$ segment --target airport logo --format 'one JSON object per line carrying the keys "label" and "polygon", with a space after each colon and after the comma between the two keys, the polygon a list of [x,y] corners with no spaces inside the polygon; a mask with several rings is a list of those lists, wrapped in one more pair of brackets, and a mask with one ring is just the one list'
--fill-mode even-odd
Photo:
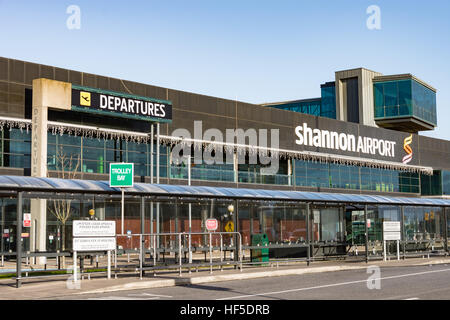
{"label": "airport logo", "polygon": [[91,106],[91,94],[92,93],[88,92],[81,91],[80,94],[80,105],[85,106]]}
{"label": "airport logo", "polygon": [[412,133],[410,136],[405,138],[404,141],[403,147],[406,153],[402,160],[402,163],[405,164],[409,163],[412,159],[413,152],[411,147],[410,146],[411,142],[412,144]]}
{"label": "airport logo", "polygon": [[370,137],[356,136],[352,134],[342,133],[314,128],[309,128],[306,122],[302,125],[295,128],[295,133],[297,137],[296,144],[301,145],[345,151],[352,152],[375,155],[376,154],[381,156],[395,158],[395,148],[396,142],[388,140],[374,138]]}

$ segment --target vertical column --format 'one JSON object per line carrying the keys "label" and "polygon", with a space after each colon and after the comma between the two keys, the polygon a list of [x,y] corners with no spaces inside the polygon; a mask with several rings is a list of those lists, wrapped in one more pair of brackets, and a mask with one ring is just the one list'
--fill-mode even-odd
{"label": "vertical column", "polygon": [[22,192],[18,192],[17,197],[17,218],[16,223],[17,221],[16,232],[16,273],[17,271],[16,280],[16,286],[18,289],[21,285],[21,279],[22,271],[21,273],[22,255],[22,235],[21,237],[22,231],[22,203],[23,201],[22,196]]}
{"label": "vertical column", "polygon": [[364,214],[365,232],[365,256],[366,262],[367,264],[369,260],[368,253],[368,234],[367,217],[367,205],[365,205],[364,208]]}
{"label": "vertical column", "polygon": [[233,152],[233,161],[234,177],[234,182],[237,183],[238,183],[238,159],[237,150]]}
{"label": "vertical column", "polygon": [[310,249],[311,251],[310,244],[310,203],[307,203],[306,206],[306,227],[307,253],[307,264],[309,267],[310,261]]}
{"label": "vertical column", "polygon": [[[31,176],[36,177],[47,177],[47,128],[48,110],[47,106],[39,105],[33,96],[32,118],[32,131],[31,154]],[[46,213],[47,201],[42,199],[30,199],[30,209],[33,223],[37,225],[31,228],[30,241],[30,249],[32,252],[41,251],[46,251]],[[44,263],[42,256],[37,259],[38,264]],[[36,89],[33,84],[33,95]]]}
{"label": "vertical column", "polygon": [[295,165],[295,159],[293,158],[291,158],[292,170],[292,175],[291,179],[292,179],[291,185],[294,186],[296,186],[296,182]]}
{"label": "vertical column", "polygon": [[[2,200],[0,200],[2,204],[1,211],[1,226],[0,233],[1,235],[0,252],[4,253],[5,249],[4,239],[3,235],[5,227],[5,206],[3,198]],[[2,267],[4,266],[3,259],[3,254],[2,257],[2,261],[1,265]],[[445,208],[444,209],[445,211]]]}
{"label": "vertical column", "polygon": [[442,208],[444,223],[444,238],[445,236],[444,243],[444,247],[447,254],[448,254],[448,226],[447,219],[448,209],[445,207]]}
{"label": "vertical column", "polygon": [[[234,206],[235,208],[233,216],[234,224],[235,228],[234,229],[235,232],[239,232],[239,207],[238,209],[239,204],[238,200],[234,200]],[[240,249],[239,245],[240,245],[239,241],[238,236],[237,234],[234,234],[234,241],[236,249],[234,256],[234,260],[238,262]]]}
{"label": "vertical column", "polygon": [[[31,153],[31,176],[36,177],[47,177],[47,136],[48,108],[70,110],[71,108],[71,84],[69,83],[46,79],[34,79],[32,84],[33,88],[32,99],[32,130]],[[46,251],[46,231],[47,201],[42,199],[31,199],[30,203],[32,220],[36,227],[32,227],[30,238],[31,251]],[[38,264],[44,263],[45,257],[38,257]]]}
{"label": "vertical column", "polygon": [[144,234],[145,232],[145,199],[142,195],[141,197],[140,205],[141,203],[140,210],[140,215],[141,223],[140,221],[141,226],[140,230],[141,234]]}
{"label": "vertical column", "polygon": [[174,232],[177,233],[179,232],[179,228],[178,225],[179,221],[178,212],[178,198],[175,198],[175,225]]}
{"label": "vertical column", "polygon": [[[152,184],[154,183],[153,174],[154,176],[153,170],[154,172],[154,161],[153,157],[154,153],[154,126],[155,125],[151,124],[151,134],[150,155],[150,183]],[[154,214],[153,209],[154,209],[153,205],[153,201],[150,201],[150,233],[153,234],[154,230],[153,226]],[[153,237],[151,237],[150,242],[151,240],[151,244],[152,248],[155,244],[153,242]]]}
{"label": "vertical column", "polygon": [[154,182],[153,178],[154,174],[153,172],[154,168],[154,161],[153,157],[154,151],[154,126],[155,125],[151,124],[151,129],[150,134],[151,138],[150,149],[150,183],[153,184]]}
{"label": "vertical column", "polygon": [[404,206],[401,206],[401,241],[403,241],[403,259],[405,259],[406,247],[406,236],[404,226]]}
{"label": "vertical column", "polygon": [[[156,132],[157,136],[156,147],[156,183],[159,184],[160,182],[160,125],[161,124],[157,123]],[[160,234],[160,204],[158,201],[156,204],[156,232]],[[156,240],[156,245],[159,249],[159,237],[157,237]]]}
{"label": "vertical column", "polygon": [[288,185],[291,186],[292,184],[292,159],[287,158],[289,159],[287,159],[288,167]]}
{"label": "vertical column", "polygon": [[141,226],[140,231],[141,235],[140,240],[141,238],[141,245],[140,243],[141,253],[140,251],[141,260],[142,264],[145,260],[145,247],[144,242],[145,244],[145,238],[142,234],[146,233],[145,232],[145,200],[144,196],[141,196],[140,214],[140,222]]}

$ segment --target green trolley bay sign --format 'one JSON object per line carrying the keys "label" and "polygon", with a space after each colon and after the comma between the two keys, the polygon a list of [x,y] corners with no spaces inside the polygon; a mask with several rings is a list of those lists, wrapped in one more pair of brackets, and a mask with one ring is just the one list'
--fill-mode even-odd
{"label": "green trolley bay sign", "polygon": [[110,163],[110,172],[109,181],[110,187],[132,187],[133,185],[134,167],[134,163]]}

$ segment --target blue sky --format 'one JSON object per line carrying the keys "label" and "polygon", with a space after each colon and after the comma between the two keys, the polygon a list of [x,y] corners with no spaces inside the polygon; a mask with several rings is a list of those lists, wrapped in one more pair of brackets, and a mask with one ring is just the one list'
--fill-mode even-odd
{"label": "blue sky", "polygon": [[[361,66],[385,74],[411,73],[437,88],[438,129],[423,134],[450,140],[450,41],[450,1],[359,0],[275,1],[250,0],[166,1],[34,1],[0,0],[0,56],[25,60],[209,95],[255,103],[315,97],[320,96],[320,83],[334,80],[334,71]],[[81,10],[81,30],[69,30],[66,26],[67,15],[66,10],[69,5],[78,5]],[[381,30],[368,30],[366,8],[375,4],[381,8]]]}

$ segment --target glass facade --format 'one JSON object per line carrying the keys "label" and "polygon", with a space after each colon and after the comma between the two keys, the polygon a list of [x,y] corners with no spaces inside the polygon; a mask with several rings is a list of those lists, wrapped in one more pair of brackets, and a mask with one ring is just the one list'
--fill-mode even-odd
{"label": "glass facade", "polygon": [[442,171],[442,182],[443,180],[442,186],[443,184],[442,188],[443,192],[441,193],[444,195],[450,195],[450,171]]}
{"label": "glass facade", "polygon": [[[234,167],[233,163],[227,163],[226,154],[223,154],[222,163],[215,163],[209,164],[204,161],[201,163],[195,163],[193,159],[191,159],[191,179],[196,180],[213,181],[217,181],[234,182]],[[174,163],[173,160],[170,166],[170,179],[188,179],[188,166],[186,162]],[[191,154],[195,154],[192,149]],[[230,159],[233,159],[232,155]]]}
{"label": "glass facade", "polygon": [[321,100],[322,99],[319,98],[315,99],[311,99],[300,101],[298,101],[287,103],[276,105],[270,105],[270,107],[285,110],[302,113],[308,114],[316,116],[321,116]]}
{"label": "glass facade", "polygon": [[1,167],[24,168],[31,168],[31,131],[29,131],[12,128],[11,130],[1,130],[1,139],[0,143],[1,151],[0,155],[1,157]]}
{"label": "glass facade", "polygon": [[295,186],[334,188],[375,191],[382,192],[397,192],[420,193],[419,175],[415,173],[401,172],[393,170],[387,170],[375,168],[342,165],[298,160],[294,160]]}
{"label": "glass facade", "polygon": [[[48,170],[59,170],[63,167],[86,173],[98,173],[105,174],[109,173],[109,164],[116,162],[133,162],[136,176],[150,176],[150,144],[132,142],[128,141],[90,138],[68,135],[54,135],[48,132]],[[167,177],[168,168],[168,151],[166,146],[160,146],[160,177]],[[154,174],[156,177],[156,153],[154,150]]]}
{"label": "glass facade", "polygon": [[412,79],[406,79],[404,80],[378,82],[374,83],[374,94],[375,116],[376,120],[389,118],[414,117],[423,120],[436,126],[437,122],[436,113],[436,93],[423,85]]}
{"label": "glass facade", "polygon": [[445,223],[442,212],[442,208],[437,207],[405,207],[404,212],[405,217],[404,222],[404,230],[405,240],[413,241],[431,240],[430,239],[440,240],[444,238]]}
{"label": "glass facade", "polygon": [[437,170],[433,171],[433,175],[427,175],[421,174],[421,194],[424,195],[441,195],[443,194],[442,173],[441,171],[435,171]]}
{"label": "glass facade", "polygon": [[[234,165],[226,163],[226,158],[224,154],[223,164],[193,163],[191,167],[191,180],[301,186],[387,192],[421,193],[423,195],[450,195],[450,171],[435,171],[433,176],[382,169],[298,160],[292,160],[292,174],[288,173],[288,164],[290,160],[280,159],[278,174],[272,175],[265,175],[260,171],[264,166],[260,164],[240,164],[235,178]],[[48,133],[48,170],[57,170],[62,167],[75,169],[79,172],[108,174],[110,162],[133,162],[135,166],[135,173],[139,176],[150,176],[150,144],[123,141],[86,138],[70,135],[55,135]],[[23,168],[31,168],[31,133],[24,130],[12,129],[2,131],[1,148],[1,163],[2,167]],[[160,177],[169,177],[173,179],[188,179],[187,166],[182,163],[169,165],[170,151],[168,147],[160,146]],[[153,159],[155,166],[153,172],[156,177],[156,151]],[[61,162],[61,155],[65,157]],[[247,157],[246,163],[250,162]]]}
{"label": "glass facade", "polygon": [[[242,245],[247,246],[251,245],[252,235],[266,233],[270,245],[275,245],[275,250],[293,250],[298,254],[306,256],[305,247],[290,248],[286,247],[280,249],[280,245],[305,244],[307,240],[307,230],[310,230],[311,241],[324,247],[336,245],[343,246],[360,246],[365,244],[365,229],[364,206],[356,204],[310,204],[309,226],[307,225],[307,204],[300,201],[280,201],[186,198],[182,199],[173,197],[161,199],[144,198],[144,226],[141,225],[140,209],[141,197],[127,196],[125,200],[125,213],[124,228],[132,234],[156,232],[167,233],[188,232],[191,224],[191,232],[206,232],[205,220],[211,218],[218,219],[218,231],[224,231],[225,225],[230,221],[234,222],[236,229],[242,236]],[[116,231],[120,233],[121,219],[121,202],[118,198],[91,195],[80,198],[73,196],[65,199],[62,193],[56,198],[53,194],[47,193],[47,213],[44,230],[46,242],[45,247],[47,252],[72,249],[72,232],[73,220],[89,220],[89,210],[94,209],[96,219],[116,221]],[[406,246],[406,251],[423,251],[444,249],[445,230],[448,226],[442,207],[403,206],[403,217],[402,247]],[[382,250],[383,232],[383,221],[402,221],[402,207],[395,205],[369,205],[366,217],[371,221],[368,227],[369,254],[374,255]],[[16,248],[17,198],[0,198],[1,219],[0,223],[3,233],[0,252],[14,252]],[[63,225],[54,212],[55,204],[65,200],[71,209],[68,219]],[[133,249],[139,247],[139,237],[118,238],[118,245],[126,249]],[[176,236],[160,236],[160,247],[174,249],[178,245]],[[206,235],[192,235],[192,247],[199,247],[207,245],[209,240]],[[34,251],[31,247],[32,234],[23,238],[22,244],[25,251]],[[160,203],[160,213],[158,219],[155,209],[151,218],[151,201]],[[30,212],[32,199],[25,197],[23,203],[23,212]],[[224,245],[231,246],[234,238],[228,235],[223,237]],[[236,208],[232,216],[227,209],[231,203]],[[211,240],[216,247],[220,245],[218,237]],[[21,232],[29,234],[30,230],[24,227]],[[315,255],[321,255],[315,246]],[[146,239],[145,245],[149,246],[150,242]],[[189,224],[189,211],[192,219]]]}
{"label": "glass facade", "polygon": [[330,84],[327,84],[321,86],[321,112],[320,116],[329,118],[336,119],[336,99],[335,86],[334,82]]}
{"label": "glass facade", "polygon": [[241,183],[269,184],[284,185],[291,185],[290,177],[288,174],[288,160],[279,159],[279,169],[277,174],[273,175],[267,175],[262,172],[263,168],[268,166],[260,164],[249,164],[249,160],[247,156],[244,164],[238,164],[238,182]]}

